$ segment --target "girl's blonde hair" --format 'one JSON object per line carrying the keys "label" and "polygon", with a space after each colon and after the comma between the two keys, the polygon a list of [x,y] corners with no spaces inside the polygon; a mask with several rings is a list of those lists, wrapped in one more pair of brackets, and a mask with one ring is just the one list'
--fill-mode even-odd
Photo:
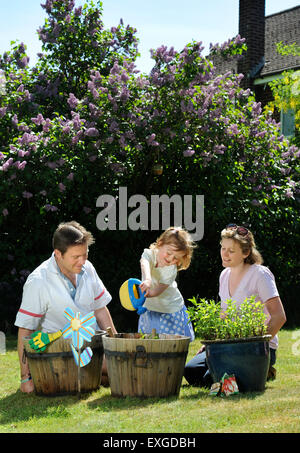
{"label": "girl's blonde hair", "polygon": [[237,229],[226,228],[221,231],[221,240],[226,239],[233,239],[237,243],[238,243],[241,248],[243,254],[249,254],[244,260],[245,264],[263,264],[263,259],[259,251],[257,250],[253,235],[249,229],[247,235],[242,235],[238,234]]}
{"label": "girl's blonde hair", "polygon": [[150,245],[150,249],[156,249],[164,245],[173,245],[177,251],[181,251],[185,253],[180,262],[177,266],[178,270],[182,270],[187,269],[190,265],[193,253],[193,250],[196,246],[192,239],[190,234],[187,231],[180,227],[170,227],[159,236],[155,242]]}

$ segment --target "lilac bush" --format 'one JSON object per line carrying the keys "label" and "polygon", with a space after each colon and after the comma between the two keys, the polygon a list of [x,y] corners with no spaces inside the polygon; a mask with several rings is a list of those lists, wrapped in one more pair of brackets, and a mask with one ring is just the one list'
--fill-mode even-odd
{"label": "lilac bush", "polygon": [[[52,232],[60,221],[74,218],[96,233],[96,199],[103,193],[117,197],[119,186],[126,186],[129,194],[203,194],[205,198],[205,235],[198,252],[201,259],[195,260],[187,287],[203,291],[198,274],[203,275],[207,286],[203,297],[214,297],[217,274],[219,232],[229,221],[243,222],[251,227],[271,266],[277,266],[280,256],[281,281],[296,282],[299,261],[299,248],[287,246],[299,242],[299,149],[290,145],[269,113],[265,113],[250,91],[241,88],[243,74],[217,74],[210,57],[203,57],[202,42],[189,42],[181,52],[163,46],[151,51],[154,64],[150,75],[140,74],[135,65],[137,46],[134,29],[122,23],[106,31],[101,19],[102,5],[89,2],[82,8],[77,8],[73,0],[47,0],[43,6],[50,17],[38,31],[44,49],[36,66],[30,69],[25,45],[17,43],[0,58],[0,69],[5,71],[6,89],[0,96],[0,192],[0,224],[2,239],[0,244],[2,280],[21,286],[26,271],[31,270],[50,252]],[[105,265],[110,280],[109,266],[115,268],[113,244],[121,257],[124,244],[141,242],[140,249],[145,246],[144,237],[137,232],[102,236],[113,240],[101,241],[101,256],[95,255],[95,264]],[[220,46],[211,46],[212,53],[240,56],[245,47],[244,39],[238,37]],[[117,289],[131,263],[133,269],[137,257],[133,254],[119,259],[117,275],[113,277]],[[163,165],[163,174],[158,177],[152,173],[156,163]]]}

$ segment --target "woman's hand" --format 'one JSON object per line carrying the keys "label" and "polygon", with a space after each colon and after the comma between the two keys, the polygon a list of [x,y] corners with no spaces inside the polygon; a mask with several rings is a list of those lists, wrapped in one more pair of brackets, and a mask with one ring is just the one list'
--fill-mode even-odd
{"label": "woman's hand", "polygon": [[196,354],[197,355],[201,353],[205,350],[205,345],[202,345],[202,346],[198,351]]}

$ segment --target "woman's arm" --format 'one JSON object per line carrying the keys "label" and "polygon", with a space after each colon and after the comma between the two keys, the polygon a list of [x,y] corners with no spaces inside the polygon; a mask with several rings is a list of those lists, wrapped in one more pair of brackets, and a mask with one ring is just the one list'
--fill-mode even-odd
{"label": "woman's arm", "polygon": [[279,297],[277,297],[279,296],[268,299],[265,303],[265,304],[270,315],[270,319],[268,323],[268,328],[267,333],[273,336],[271,337],[275,336],[286,321],[286,317],[284,309],[281,301]]}

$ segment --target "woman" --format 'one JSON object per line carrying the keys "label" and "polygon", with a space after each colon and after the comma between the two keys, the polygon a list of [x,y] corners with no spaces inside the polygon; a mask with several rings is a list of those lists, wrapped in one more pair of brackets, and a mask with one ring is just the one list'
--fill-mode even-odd
{"label": "woman", "polygon": [[[221,233],[221,254],[222,264],[225,269],[221,272],[219,282],[219,294],[221,301],[221,309],[225,312],[227,305],[225,300],[232,299],[239,306],[245,299],[255,295],[257,300],[261,301],[264,305],[264,311],[267,316],[267,333],[271,335],[270,346],[270,367],[268,377],[274,379],[276,375],[276,371],[273,366],[276,361],[276,351],[278,347],[278,340],[277,333],[286,321],[285,313],[279,295],[276,285],[274,276],[268,268],[262,265],[263,261],[262,257],[256,247],[252,233],[247,228],[233,224],[229,224]],[[202,347],[196,356],[186,365],[184,375],[189,384],[210,387],[212,380],[207,365],[206,360],[205,347]]]}

